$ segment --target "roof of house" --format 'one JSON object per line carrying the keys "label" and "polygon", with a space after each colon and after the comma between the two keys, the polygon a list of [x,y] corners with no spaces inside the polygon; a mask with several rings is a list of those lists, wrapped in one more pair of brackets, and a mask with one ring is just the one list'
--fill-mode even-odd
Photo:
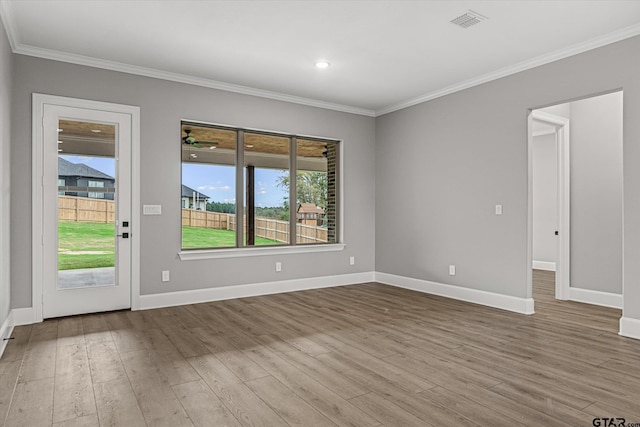
{"label": "roof of house", "polygon": [[324,209],[318,207],[313,203],[301,203],[298,208],[297,212],[300,213],[313,213],[324,214]]}
{"label": "roof of house", "polygon": [[111,176],[82,163],[73,163],[66,160],[61,157],[58,157],[58,176],[73,176],[91,178],[97,178],[104,179],[115,180],[115,178]]}
{"label": "roof of house", "polygon": [[197,198],[203,200],[210,199],[210,197],[183,184],[182,187],[182,197],[193,197],[193,192],[197,193]]}

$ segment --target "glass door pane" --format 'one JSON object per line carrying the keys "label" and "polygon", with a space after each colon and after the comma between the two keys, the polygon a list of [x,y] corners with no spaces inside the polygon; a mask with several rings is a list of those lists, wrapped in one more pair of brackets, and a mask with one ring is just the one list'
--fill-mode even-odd
{"label": "glass door pane", "polygon": [[115,285],[116,249],[116,163],[116,125],[72,120],[58,120],[58,210],[54,213],[58,218],[58,289],[75,289],[79,288]]}

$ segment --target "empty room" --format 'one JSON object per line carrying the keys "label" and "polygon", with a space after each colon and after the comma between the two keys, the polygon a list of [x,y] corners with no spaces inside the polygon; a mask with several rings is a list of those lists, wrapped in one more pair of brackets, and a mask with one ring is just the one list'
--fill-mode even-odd
{"label": "empty room", "polygon": [[530,426],[535,425],[640,426],[640,66],[640,2],[621,0],[382,1],[0,0],[0,426]]}

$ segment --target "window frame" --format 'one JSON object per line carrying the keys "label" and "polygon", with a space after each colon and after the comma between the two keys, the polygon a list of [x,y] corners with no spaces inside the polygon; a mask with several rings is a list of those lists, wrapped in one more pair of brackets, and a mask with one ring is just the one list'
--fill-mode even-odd
{"label": "window frame", "polygon": [[[182,249],[182,237],[178,254],[181,260],[194,260],[283,254],[342,251],[346,245],[343,240],[344,219],[343,214],[343,158],[344,142],[340,139],[257,129],[226,125],[187,119],[181,119],[180,124],[180,137],[184,125],[190,125],[236,132],[235,194],[236,204],[236,230],[244,230],[245,220],[241,214],[245,204],[244,195],[245,189],[244,134],[249,133],[289,138],[289,172],[290,176],[289,195],[289,242],[285,244],[258,246],[246,246],[244,232],[236,232],[236,247]],[[327,142],[337,145],[336,153],[335,216],[335,242],[319,243],[298,243],[296,235],[297,213],[297,194],[296,190],[297,180],[297,143],[299,139],[309,141]],[[181,183],[182,183],[182,148],[180,144]],[[182,218],[180,214],[180,227],[182,227]]]}

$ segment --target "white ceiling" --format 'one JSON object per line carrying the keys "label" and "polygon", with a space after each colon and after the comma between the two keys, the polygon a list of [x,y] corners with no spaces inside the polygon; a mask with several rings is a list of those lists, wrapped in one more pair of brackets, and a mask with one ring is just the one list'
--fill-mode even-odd
{"label": "white ceiling", "polygon": [[[640,34],[640,1],[595,0],[577,1],[508,0],[502,1],[206,1],[175,0],[153,1],[0,0],[0,9],[14,52],[219,88],[373,116],[388,112],[609,43]],[[465,30],[448,22],[470,9],[489,18]],[[314,62],[324,58],[332,64],[327,70],[315,69]]]}

